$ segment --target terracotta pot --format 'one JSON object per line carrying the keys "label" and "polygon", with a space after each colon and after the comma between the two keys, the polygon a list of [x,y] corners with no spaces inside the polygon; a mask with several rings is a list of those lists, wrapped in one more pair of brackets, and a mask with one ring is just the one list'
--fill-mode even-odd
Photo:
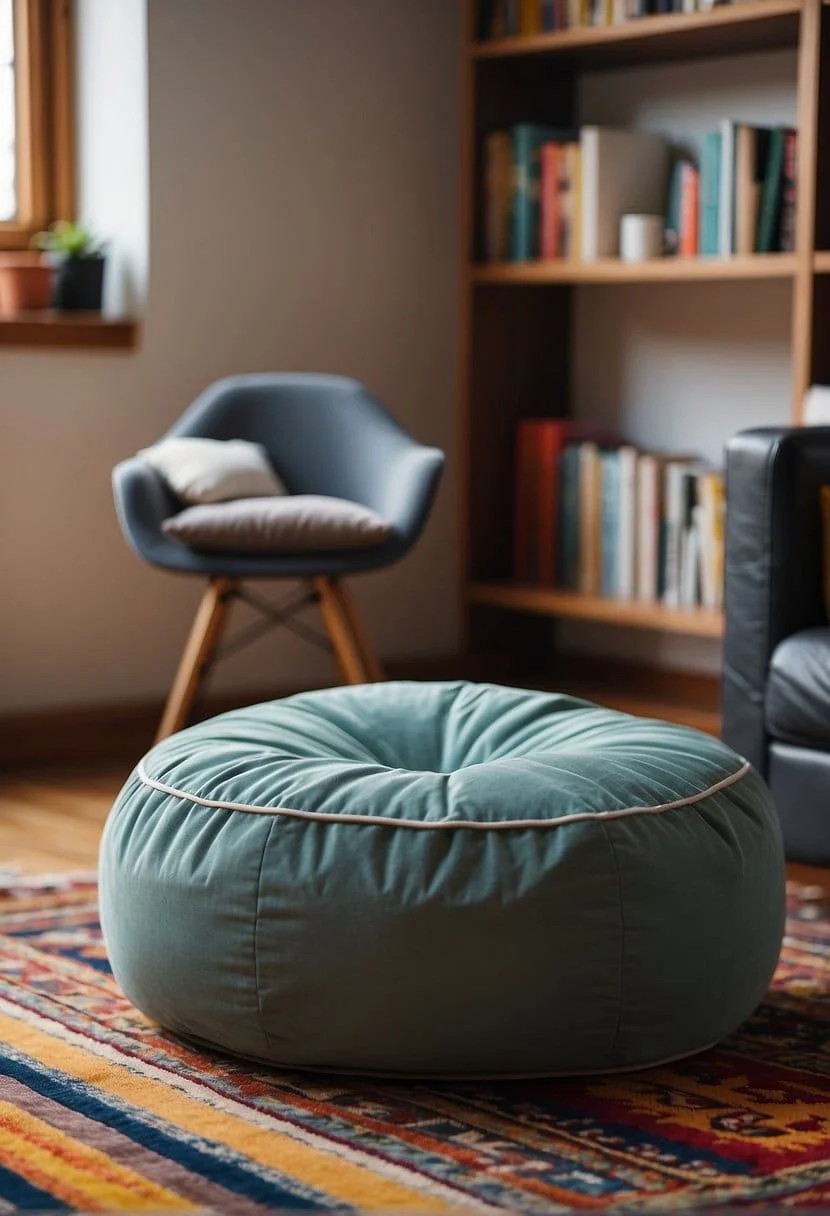
{"label": "terracotta pot", "polygon": [[45,261],[40,254],[19,253],[0,256],[0,313],[8,314],[49,308],[52,304],[54,268]]}

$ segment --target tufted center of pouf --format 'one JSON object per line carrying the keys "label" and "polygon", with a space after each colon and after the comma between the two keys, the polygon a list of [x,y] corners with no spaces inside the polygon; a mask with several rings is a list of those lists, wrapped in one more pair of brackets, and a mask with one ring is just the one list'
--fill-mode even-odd
{"label": "tufted center of pouf", "polygon": [[321,691],[226,714],[173,736],[149,753],[128,781],[108,821],[101,852],[101,920],[115,975],[135,1004],[165,1027],[221,1048],[282,1065],[414,1074],[518,1074],[600,1070],[649,1064],[705,1047],[736,1027],[763,995],[775,965],[783,926],[783,856],[775,812],[762,781],[744,760],[715,739],[682,727],[617,713],[565,696],[470,684],[389,683]]}
{"label": "tufted center of pouf", "polygon": [[428,684],[402,682],[330,689],[289,698],[272,714],[259,707],[223,715],[197,728],[202,745],[195,751],[187,730],[154,751],[140,769],[143,779],[164,789],[254,811],[285,810],[343,816],[344,820],[373,816],[398,822],[510,825],[517,819],[544,822],[580,815],[660,808],[684,799],[707,796],[713,788],[737,779],[747,766],[727,748],[682,727],[661,723],[658,732],[649,721],[614,713],[570,697],[459,682]]}

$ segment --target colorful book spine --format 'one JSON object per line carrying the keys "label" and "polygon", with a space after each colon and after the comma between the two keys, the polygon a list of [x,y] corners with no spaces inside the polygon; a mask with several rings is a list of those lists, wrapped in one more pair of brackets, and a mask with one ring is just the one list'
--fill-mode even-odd
{"label": "colorful book spine", "polygon": [[636,516],[637,520],[636,597],[642,601],[652,601],[658,598],[659,590],[660,534],[662,514],[662,487],[661,464],[656,456],[644,453],[638,457],[637,467]]}
{"label": "colorful book spine", "polygon": [[780,249],[784,252],[793,252],[796,247],[796,207],[797,185],[797,131],[789,130],[785,133],[784,150],[783,175],[780,232]]}
{"label": "colorful book spine", "polygon": [[738,254],[747,255],[754,252],[755,233],[757,225],[757,214],[759,191],[756,174],[758,134],[756,128],[746,124],[739,124],[736,131],[735,182],[735,249]]}
{"label": "colorful book spine", "polygon": [[725,500],[723,475],[713,472],[704,472],[698,479],[698,512],[697,521],[699,526],[700,546],[700,601],[707,609],[720,610],[723,600],[723,557]]}
{"label": "colorful book spine", "polygon": [[686,476],[694,467],[684,460],[670,460],[665,467],[662,569],[663,579],[662,598],[666,607],[679,607],[681,603],[682,539],[687,517],[687,499]]}
{"label": "colorful book spine", "polygon": [[601,573],[601,479],[599,447],[594,441],[585,441],[580,446],[579,480],[580,498],[579,518],[580,524],[580,552],[579,589],[582,594],[595,595],[600,593]]}
{"label": "colorful book spine", "polygon": [[619,533],[620,477],[619,457],[617,451],[605,451],[600,454],[601,502],[600,549],[600,589],[603,596],[616,597],[619,589]]}
{"label": "colorful book spine", "polygon": [[733,120],[723,119],[720,127],[721,143],[718,220],[718,242],[717,251],[721,257],[731,256],[735,251],[734,199],[735,183],[735,136],[737,124]]}
{"label": "colorful book spine", "polygon": [[512,128],[512,192],[510,226],[510,256],[513,261],[531,260],[539,255],[539,244],[540,148],[545,139],[545,129],[532,124],[520,124]]}
{"label": "colorful book spine", "polygon": [[680,160],[674,160],[670,174],[667,207],[664,229],[665,244],[669,253],[678,254],[680,247],[682,176],[684,162]]}
{"label": "colorful book spine", "polygon": [[519,33],[524,36],[532,36],[542,31],[542,10],[540,0],[520,0],[519,21]]}
{"label": "colorful book spine", "polygon": [[580,502],[579,481],[579,445],[573,443],[565,446],[559,460],[559,516],[560,524],[557,563],[557,582],[563,588],[575,591],[579,588],[579,550],[580,534],[579,511]]}
{"label": "colorful book spine", "polygon": [[503,8],[503,28],[502,33],[506,36],[514,36],[519,34],[520,30],[520,4],[521,0],[502,0]]}
{"label": "colorful book spine", "polygon": [[698,472],[688,469],[682,476],[682,492],[683,512],[680,531],[679,560],[679,603],[681,607],[693,607],[699,603],[700,594],[699,583],[700,543],[699,512],[697,502],[697,490]]}
{"label": "colorful book spine", "polygon": [[698,169],[688,161],[682,165],[680,187],[679,254],[684,257],[697,256],[699,249],[699,185],[700,179]]}
{"label": "colorful book spine", "polygon": [[565,145],[569,186],[568,205],[568,217],[563,244],[563,257],[578,258],[582,247],[582,190],[581,147],[579,143],[571,141]]}
{"label": "colorful book spine", "polygon": [[485,256],[488,261],[500,261],[508,258],[510,246],[510,221],[512,190],[511,137],[505,130],[489,134],[485,140]]}
{"label": "colorful book spine", "polygon": [[783,190],[784,158],[786,131],[782,128],[775,128],[770,132],[766,157],[766,162],[759,209],[758,225],[756,237],[756,252],[767,253],[778,250],[780,246],[781,209]]}
{"label": "colorful book spine", "polygon": [[637,530],[636,509],[638,452],[630,445],[623,445],[618,450],[619,488],[617,510],[617,540],[618,550],[617,583],[616,593],[620,598],[629,599],[634,598],[636,575],[636,544]]}
{"label": "colorful book spine", "polygon": [[561,166],[564,159],[563,145],[555,142],[546,142],[540,148],[540,253],[542,258],[547,260],[556,258],[560,255],[561,247],[562,211],[560,193]]}
{"label": "colorful book spine", "polygon": [[701,255],[716,256],[719,252],[720,169],[721,165],[721,132],[710,132],[704,138],[701,158],[699,251]]}

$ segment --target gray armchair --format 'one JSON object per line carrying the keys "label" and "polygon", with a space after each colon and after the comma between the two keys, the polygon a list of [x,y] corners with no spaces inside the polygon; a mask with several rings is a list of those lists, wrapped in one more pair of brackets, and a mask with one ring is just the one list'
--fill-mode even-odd
{"label": "gray armchair", "polygon": [[[166,434],[247,440],[263,444],[290,493],[329,495],[357,502],[376,511],[393,527],[390,537],[370,549],[305,554],[202,553],[166,537],[161,524],[181,507],[160,476],[138,456],[124,461],[114,469],[113,484],[118,519],[128,543],[143,560],[166,570],[205,577],[209,580],[157,733],[161,739],[185,724],[202,677],[214,655],[231,601],[243,597],[274,623],[292,626],[295,613],[311,601],[319,602],[344,682],[362,682],[382,677],[379,669],[341,578],[391,564],[404,556],[418,539],[433,501],[444,460],[442,451],[416,443],[362,384],[343,377],[305,374],[252,374],[222,380],[206,389]],[[242,580],[299,579],[307,586],[285,606],[275,611],[242,589]]]}

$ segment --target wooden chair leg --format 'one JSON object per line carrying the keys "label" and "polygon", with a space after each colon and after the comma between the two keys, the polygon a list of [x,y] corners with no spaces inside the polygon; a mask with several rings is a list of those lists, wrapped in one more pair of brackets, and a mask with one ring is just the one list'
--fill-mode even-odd
{"label": "wooden chair leg", "polygon": [[313,579],[314,588],[319,596],[321,609],[325,626],[334,647],[335,658],[344,683],[353,684],[381,681],[384,677],[381,666],[367,638],[350,592],[340,581],[327,578]]}
{"label": "wooden chair leg", "polygon": [[232,579],[210,579],[201,600],[168,697],[157,733],[155,742],[159,742],[185,726],[202,678],[221,634],[236,585]]}

